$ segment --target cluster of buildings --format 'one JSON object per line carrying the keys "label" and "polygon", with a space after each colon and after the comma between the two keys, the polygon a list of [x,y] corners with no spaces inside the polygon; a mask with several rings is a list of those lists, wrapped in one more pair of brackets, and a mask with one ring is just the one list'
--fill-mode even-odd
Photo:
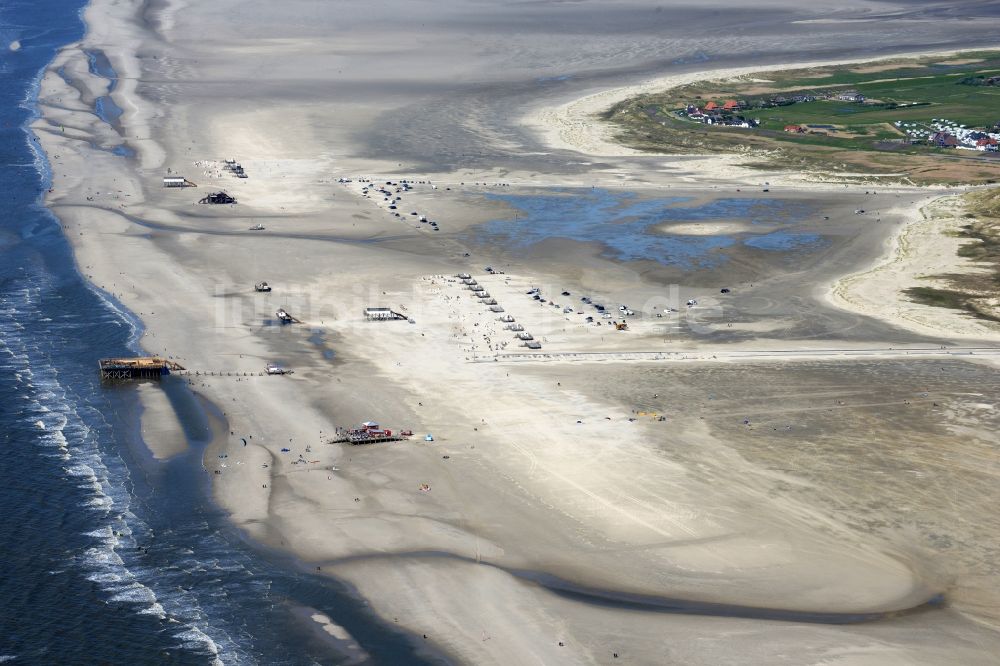
{"label": "cluster of buildings", "polygon": [[[710,125],[749,128],[757,128],[761,120],[749,118],[743,113],[749,109],[781,106],[820,99],[842,101],[862,104],[867,100],[863,95],[854,91],[844,91],[817,96],[809,95],[794,95],[787,97],[774,97],[764,100],[749,102],[745,100],[727,100],[721,103],[710,101],[701,106],[689,103],[684,110],[676,112],[690,120]],[[969,128],[964,125],[942,118],[933,120],[929,123],[895,121],[894,126],[905,133],[908,141],[914,144],[924,144],[942,148],[950,148],[988,152],[1000,152],[1000,121],[993,128]],[[788,125],[783,128],[786,133],[805,134],[823,134],[836,131],[833,125]]]}
{"label": "cluster of buildings", "polygon": [[739,102],[735,100],[729,100],[720,105],[711,101],[701,107],[694,105],[688,105],[682,114],[691,120],[711,125],[747,128],[754,128],[759,126],[759,120],[746,117],[739,112],[747,108],[746,102]]}
{"label": "cluster of buildings", "polygon": [[827,99],[834,99],[838,101],[843,101],[862,104],[866,102],[866,97],[862,94],[855,91],[844,91],[833,95],[832,97],[827,97]]}
{"label": "cluster of buildings", "polygon": [[842,101],[863,104],[867,97],[856,91],[841,91],[832,93],[782,95],[752,100],[726,100],[720,104],[712,100],[701,106],[689,103],[679,114],[691,120],[707,124],[748,128],[759,127],[759,119],[749,119],[742,113],[751,109],[763,109],[814,101],[818,99]]}
{"label": "cluster of buildings", "polygon": [[898,121],[893,125],[904,132],[911,142],[919,144],[923,143],[941,148],[949,148],[987,152],[1000,152],[1000,123],[993,127],[992,131],[982,128],[968,128],[963,124],[943,119],[933,119],[931,123],[909,123]]}

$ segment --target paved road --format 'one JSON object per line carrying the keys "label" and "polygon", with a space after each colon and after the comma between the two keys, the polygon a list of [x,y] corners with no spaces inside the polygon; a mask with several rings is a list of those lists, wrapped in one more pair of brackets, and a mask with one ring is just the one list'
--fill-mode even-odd
{"label": "paved road", "polygon": [[659,361],[724,360],[755,359],[788,360],[826,358],[846,359],[859,358],[878,358],[883,359],[921,357],[964,357],[975,356],[995,357],[1000,356],[1000,347],[935,347],[816,348],[794,349],[703,349],[660,351],[569,352],[534,352],[499,354],[495,356],[481,356],[474,358],[474,362],[518,362],[577,361],[581,362],[647,360]]}

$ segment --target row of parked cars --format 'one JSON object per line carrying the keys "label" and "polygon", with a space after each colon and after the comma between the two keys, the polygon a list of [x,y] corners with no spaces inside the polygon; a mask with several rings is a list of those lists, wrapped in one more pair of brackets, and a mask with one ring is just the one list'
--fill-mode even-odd
{"label": "row of parked cars", "polygon": [[[590,297],[584,296],[579,299],[584,304],[592,306],[598,313],[601,318],[607,319],[611,319],[615,316],[602,304],[598,303],[594,303]],[[539,288],[532,288],[525,293],[530,296],[535,300],[541,303],[550,302],[543,297]],[[621,304],[618,309],[622,316],[635,316],[635,313],[626,304]],[[567,306],[561,310],[566,314],[574,312],[574,308]],[[592,324],[595,320],[595,316],[587,316],[585,321]],[[571,292],[563,290],[560,294],[565,297],[572,296]],[[555,307],[560,307],[553,300],[550,304]],[[581,310],[580,315],[584,314]]]}

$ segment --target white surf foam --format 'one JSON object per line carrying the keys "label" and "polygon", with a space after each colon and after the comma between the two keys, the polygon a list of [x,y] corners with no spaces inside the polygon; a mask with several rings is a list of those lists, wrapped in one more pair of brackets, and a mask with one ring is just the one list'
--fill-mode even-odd
{"label": "white surf foam", "polygon": [[[83,502],[100,524],[82,533],[93,542],[68,560],[114,604],[144,616],[152,616],[178,625],[177,644],[209,655],[215,663],[255,664],[255,659],[230,637],[225,625],[227,615],[214,609],[214,603],[227,604],[226,594],[218,598],[164,583],[164,570],[145,565],[136,535],[151,534],[149,526],[133,513],[128,468],[118,453],[102,450],[101,441],[107,441],[110,423],[91,403],[92,398],[79,396],[62,383],[58,368],[51,363],[50,350],[43,349],[46,329],[66,328],[61,320],[44,323],[39,304],[53,286],[43,275],[29,287],[13,291],[13,297],[0,305],[0,368],[19,377],[19,406],[25,426],[34,432],[33,443],[40,459],[60,457],[64,481],[83,492]],[[242,566],[214,560],[199,562],[193,549],[179,556],[188,562],[171,564],[179,571],[218,569],[220,573],[240,570]],[[134,344],[141,330],[136,320],[98,292],[105,307],[104,318],[128,327]],[[30,330],[19,324],[18,319],[31,320],[38,324]]]}

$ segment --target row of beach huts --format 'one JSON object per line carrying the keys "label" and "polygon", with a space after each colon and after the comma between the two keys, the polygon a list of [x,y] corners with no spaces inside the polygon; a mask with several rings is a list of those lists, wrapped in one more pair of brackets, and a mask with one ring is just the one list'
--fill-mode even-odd
{"label": "row of beach huts", "polygon": [[505,323],[505,328],[514,333],[515,337],[522,342],[525,347],[532,350],[540,350],[542,346],[530,333],[525,330],[522,324],[518,323],[513,316],[505,312],[504,308],[491,296],[484,286],[479,284],[477,280],[467,273],[461,273],[456,276],[483,304],[487,306],[490,311],[499,314],[500,321]]}

